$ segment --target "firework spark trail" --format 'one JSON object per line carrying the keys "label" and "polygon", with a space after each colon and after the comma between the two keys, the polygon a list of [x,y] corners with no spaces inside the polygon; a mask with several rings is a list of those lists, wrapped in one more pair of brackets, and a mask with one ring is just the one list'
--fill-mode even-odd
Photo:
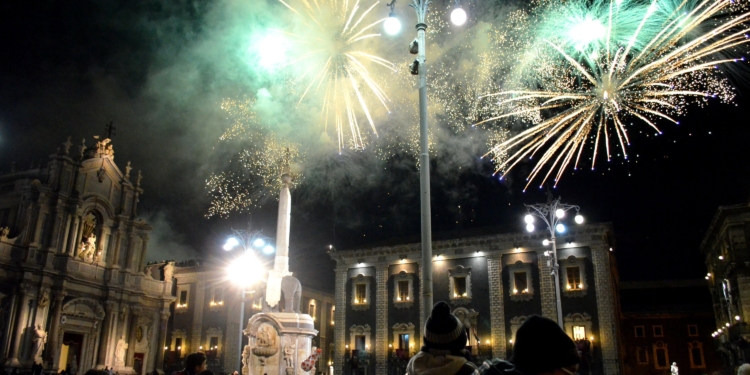
{"label": "firework spark trail", "polygon": [[[223,149],[238,147],[222,171],[210,175],[206,182],[206,187],[211,200],[206,217],[218,216],[226,217],[233,212],[243,212],[259,206],[272,197],[276,197],[281,187],[281,174],[291,165],[299,164],[305,158],[296,144],[281,140],[274,133],[264,126],[253,110],[254,100],[224,99],[220,106],[227,114],[230,126],[219,139]],[[302,174],[294,174],[292,181],[293,186],[297,186],[302,180]]]}
{"label": "firework spark trail", "polygon": [[[511,138],[494,146],[488,154],[504,151],[511,154],[495,171],[506,173],[523,160],[533,157],[537,151],[547,146],[527,178],[527,187],[546,168],[550,169],[542,177],[542,186],[556,168],[555,186],[572,160],[576,170],[584,147],[593,138],[592,170],[595,165],[600,139],[604,142],[608,161],[611,157],[609,141],[610,135],[616,135],[625,160],[630,142],[624,120],[628,117],[639,120],[661,133],[655,122],[660,119],[678,124],[674,117],[685,113],[687,105],[693,102],[704,105],[710,97],[729,103],[734,97],[733,88],[715,67],[745,59],[711,57],[736,52],[737,48],[750,42],[747,36],[750,11],[727,1],[704,0],[696,4],[684,1],[671,8],[655,1],[640,8],[641,19],[625,45],[612,38],[610,32],[606,32],[605,51],[594,49],[587,54],[570,48],[573,44],[563,39],[542,38],[548,50],[537,54],[551,54],[552,67],[536,65],[537,84],[541,89],[516,89],[485,95],[483,99],[494,98],[498,106],[510,106],[508,110],[483,122],[545,110],[563,110]],[[607,30],[617,29],[618,15],[609,15],[611,23],[606,26]],[[561,13],[565,3],[560,2],[546,10]],[[628,4],[629,21],[632,25],[633,6]],[[610,2],[606,8],[616,11],[619,6]],[[594,4],[603,9],[602,0]]]}
{"label": "firework spark trail", "polygon": [[[278,0],[293,13],[293,18],[309,29],[304,34],[279,31],[291,39],[292,51],[297,57],[284,65],[310,65],[298,79],[304,83],[305,88],[299,99],[298,104],[316,97],[320,97],[320,120],[327,132],[329,126],[334,126],[337,133],[339,153],[346,145],[354,149],[363,149],[366,144],[359,127],[358,112],[363,114],[374,135],[378,135],[374,119],[368,104],[369,96],[373,96],[387,112],[390,99],[367,67],[374,64],[394,71],[394,66],[389,61],[366,50],[361,42],[381,36],[372,29],[387,18],[379,19],[370,23],[365,20],[372,17],[371,11],[380,3],[375,2],[365,9],[359,0],[355,1],[351,9],[349,1],[325,0],[310,1],[306,0],[291,1]],[[362,87],[368,90],[363,92]]]}

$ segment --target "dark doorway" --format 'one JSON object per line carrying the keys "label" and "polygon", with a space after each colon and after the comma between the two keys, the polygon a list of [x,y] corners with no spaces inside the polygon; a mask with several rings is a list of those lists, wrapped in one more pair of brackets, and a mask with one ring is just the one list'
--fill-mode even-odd
{"label": "dark doorway", "polygon": [[134,353],[134,357],[133,368],[138,375],[143,375],[143,371],[144,353]]}
{"label": "dark doorway", "polygon": [[74,375],[83,373],[80,368],[81,360],[81,354],[84,336],[77,333],[65,332],[63,336],[63,349],[62,353],[67,353],[65,358],[61,358],[61,367],[65,369],[69,374]]}

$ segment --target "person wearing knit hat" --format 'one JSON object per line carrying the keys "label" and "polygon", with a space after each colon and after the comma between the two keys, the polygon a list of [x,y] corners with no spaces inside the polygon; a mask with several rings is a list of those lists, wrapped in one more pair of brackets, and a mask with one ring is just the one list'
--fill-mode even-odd
{"label": "person wearing knit hat", "polygon": [[574,342],[559,326],[555,321],[535,315],[528,318],[519,328],[516,333],[512,357],[509,362],[498,359],[487,361],[479,368],[478,372],[483,375],[573,375],[577,373],[580,362],[580,358]]}
{"label": "person wearing knit hat", "polygon": [[419,353],[412,357],[407,365],[406,371],[407,375],[470,375],[476,370],[476,366],[467,359],[468,354],[465,349],[468,338],[464,325],[451,313],[449,305],[443,300],[434,305],[430,316],[425,323],[423,339],[424,344]]}

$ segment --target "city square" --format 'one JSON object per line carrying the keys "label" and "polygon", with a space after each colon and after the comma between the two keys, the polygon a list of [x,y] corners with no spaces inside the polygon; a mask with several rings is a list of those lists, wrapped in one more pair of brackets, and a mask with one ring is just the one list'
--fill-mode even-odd
{"label": "city square", "polygon": [[[9,53],[0,70],[0,310],[0,361],[9,373],[124,374],[415,374],[424,357],[463,365],[460,372],[432,369],[438,373],[487,373],[510,365],[514,374],[742,374],[750,362],[750,181],[745,144],[750,132],[745,125],[750,6],[746,1],[602,0],[468,1],[213,0],[208,1],[5,4],[3,37]],[[531,345],[527,326],[550,323]],[[460,349],[443,350],[446,328]],[[568,357],[543,352],[557,343]],[[523,362],[529,347],[535,360]]]}

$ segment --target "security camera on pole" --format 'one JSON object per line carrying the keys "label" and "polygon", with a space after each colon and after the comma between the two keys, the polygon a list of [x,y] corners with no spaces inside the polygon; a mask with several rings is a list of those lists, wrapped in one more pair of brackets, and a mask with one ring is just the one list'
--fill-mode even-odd
{"label": "security camera on pole", "polygon": [[524,219],[527,231],[532,233],[535,229],[534,222],[535,217],[539,218],[546,224],[550,234],[550,239],[545,239],[542,243],[546,246],[552,243],[552,249],[551,254],[545,251],[545,255],[552,255],[551,265],[552,269],[551,275],[553,276],[555,282],[556,300],[557,320],[560,327],[564,329],[561,302],[561,295],[556,240],[555,232],[562,233],[566,232],[566,226],[560,221],[566,216],[566,212],[572,209],[576,209],[576,214],[574,220],[577,224],[582,224],[584,220],[582,215],[579,214],[580,207],[561,203],[560,198],[554,199],[551,193],[547,193],[548,200],[546,204],[535,204],[526,206],[528,212]]}

